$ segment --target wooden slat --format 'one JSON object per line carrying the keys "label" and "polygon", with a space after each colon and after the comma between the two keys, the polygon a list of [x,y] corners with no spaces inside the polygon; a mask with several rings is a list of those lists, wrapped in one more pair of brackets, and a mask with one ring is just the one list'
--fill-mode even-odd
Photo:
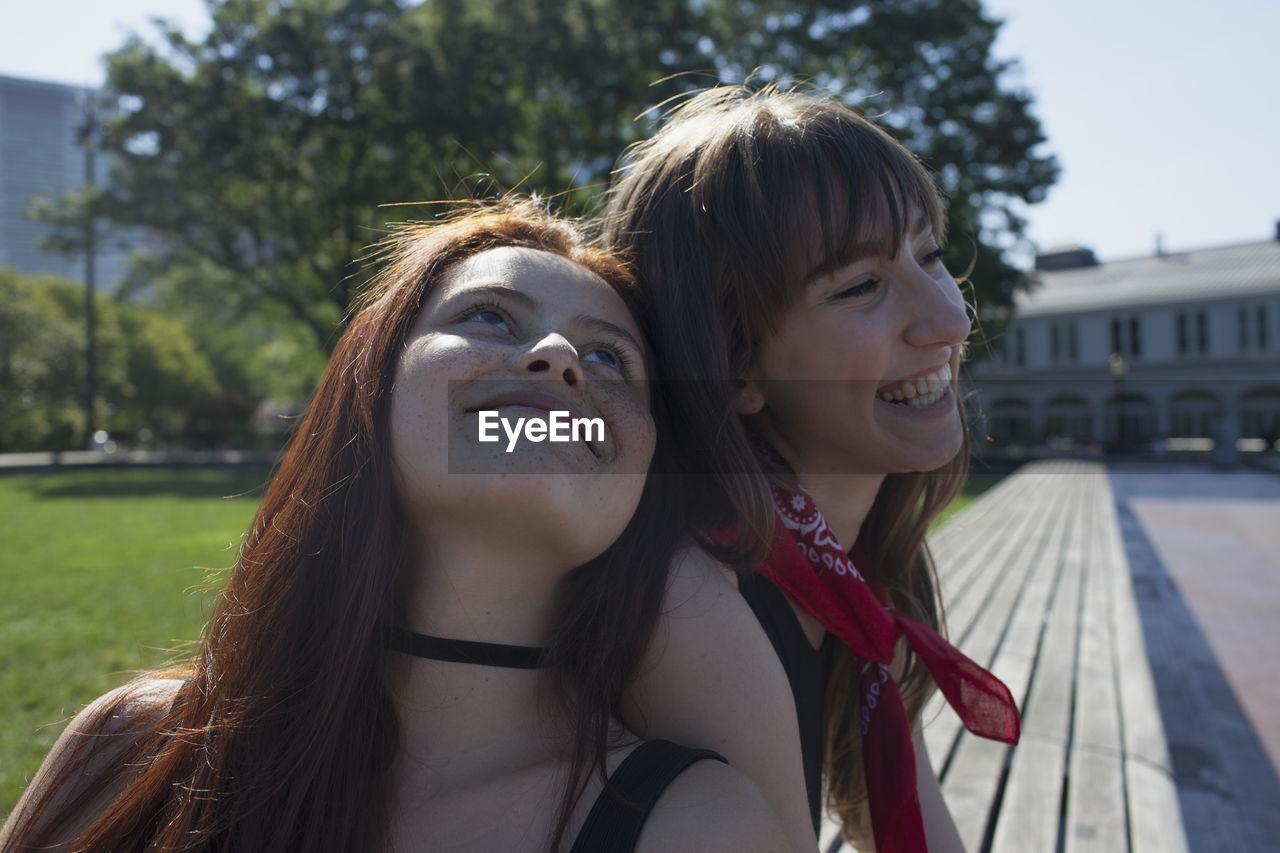
{"label": "wooden slat", "polygon": [[1066,853],[1119,853],[1128,849],[1126,820],[1124,810],[1124,793],[1122,763],[1118,754],[1096,752],[1086,748],[1073,746],[1070,757],[1066,822],[1063,829]]}
{"label": "wooden slat", "polygon": [[1178,794],[1173,777],[1168,769],[1151,766],[1131,756],[1125,759],[1126,791],[1129,808],[1131,850],[1135,853],[1188,853],[1188,845],[1178,801]]}
{"label": "wooden slat", "polygon": [[[995,551],[985,556],[984,576],[973,584],[968,598],[961,601],[948,617],[949,639],[983,666],[989,666],[994,652],[994,642],[1004,630],[1012,602],[1039,549],[1033,543],[1040,542],[1061,512],[1055,513],[1057,499],[1052,502],[1042,497],[1040,501],[1020,501],[1004,508],[1011,518]],[[946,762],[962,730],[961,722],[939,694],[935,694],[925,709],[923,719],[926,723],[924,733],[931,757],[936,762]],[[985,627],[993,633],[982,632],[970,644],[969,636],[980,612]]]}
{"label": "wooden slat", "polygon": [[991,847],[992,853],[1051,853],[1056,850],[1061,820],[1060,812],[1066,760],[1066,740],[1061,738],[1044,739],[1037,735],[1024,733],[1015,751]]}
{"label": "wooden slat", "polygon": [[937,566],[943,601],[950,605],[959,601],[974,578],[982,574],[983,568],[989,564],[991,554],[1001,548],[1012,518],[1017,516],[1016,508],[1024,505],[1036,495],[1040,476],[1034,473],[1015,474],[1002,483],[1012,481],[1016,486],[1006,489],[994,488],[984,495],[963,513],[947,522],[940,530],[931,535],[929,541]]}
{"label": "wooden slat", "polygon": [[1124,552],[1114,500],[1100,501],[1101,525],[1101,564],[1108,573],[1112,591],[1111,599],[1121,723],[1125,760],[1126,792],[1129,816],[1130,846],[1133,853],[1186,853],[1188,847],[1156,692],[1132,585],[1130,568]]}
{"label": "wooden slat", "polygon": [[[953,642],[1003,680],[1023,706],[1023,739],[1016,749],[969,735],[938,696],[926,710],[925,736],[936,768],[942,770],[943,793],[969,853],[1050,853],[1061,848],[1068,853],[1184,853],[1188,850],[1158,702],[1119,522],[1105,469],[1096,463],[1060,462],[1028,465],[1001,483],[931,538]],[[821,834],[822,850],[852,851],[829,820]],[[1223,828],[1221,850],[1247,849],[1240,834]],[[1206,794],[1203,804],[1182,792],[1182,807],[1212,809],[1221,802]]]}
{"label": "wooden slat", "polygon": [[[1085,561],[1086,519],[1081,507],[1085,498],[1080,497],[1068,522],[1062,539],[1056,583],[1046,603],[1045,626],[1023,710],[1022,741],[1013,754],[1010,771],[993,838],[992,850],[1001,853],[1055,850],[1060,831],[1062,802],[1074,688],[1074,674],[1079,632],[1080,599]],[[1087,492],[1087,482],[1082,473],[1076,482]]]}
{"label": "wooden slat", "polygon": [[1064,837],[1066,853],[1110,853],[1128,849],[1128,831],[1118,701],[1110,613],[1111,584],[1103,562],[1104,539],[1101,513],[1096,510],[1090,514],[1090,531],[1085,572],[1076,681],[1072,742],[1069,757],[1068,797]]}
{"label": "wooden slat", "polygon": [[1221,730],[1227,721],[1217,706],[1228,689],[1209,648],[1203,641],[1192,615],[1178,600],[1178,593],[1134,515],[1127,511],[1118,514],[1132,577],[1141,586],[1148,601],[1162,610],[1161,617],[1143,625],[1152,672],[1164,672],[1159,688],[1164,706],[1178,709],[1178,714],[1163,721],[1170,748],[1181,750],[1182,759],[1191,769],[1187,772],[1200,778],[1177,792],[1190,847],[1224,853],[1248,853],[1269,848],[1251,837],[1253,824],[1229,789],[1229,780],[1220,778],[1222,755],[1241,756],[1240,742]]}
{"label": "wooden slat", "polygon": [[[1051,592],[1058,580],[1062,562],[1063,543],[1071,523],[1077,519],[1082,508],[1085,491],[1078,477],[1064,484],[1064,500],[1051,522],[1044,547],[1030,560],[1033,564],[1026,586],[1020,594],[1006,633],[998,638],[989,630],[985,635],[975,632],[968,637],[963,650],[982,663],[990,660],[990,670],[1004,682],[1020,705],[1025,703]],[[999,808],[998,795],[1010,746],[977,737],[962,729],[951,766],[943,779],[943,792],[967,850],[977,850],[984,839],[992,811]],[[984,628],[997,621],[985,612],[977,625]],[[1052,772],[1051,768],[1041,768],[1042,772]]]}

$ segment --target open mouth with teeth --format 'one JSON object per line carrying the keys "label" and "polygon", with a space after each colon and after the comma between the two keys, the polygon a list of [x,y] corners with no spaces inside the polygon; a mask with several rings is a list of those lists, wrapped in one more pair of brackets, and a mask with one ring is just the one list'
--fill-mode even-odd
{"label": "open mouth with teeth", "polygon": [[928,406],[940,400],[946,393],[950,385],[952,377],[950,365],[945,363],[940,369],[927,375],[881,387],[876,392],[882,400],[891,403],[916,407]]}

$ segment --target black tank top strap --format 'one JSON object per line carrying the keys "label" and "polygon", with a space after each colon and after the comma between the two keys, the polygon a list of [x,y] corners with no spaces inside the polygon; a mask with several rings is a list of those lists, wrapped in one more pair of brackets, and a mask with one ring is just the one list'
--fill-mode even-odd
{"label": "black tank top strap", "polygon": [[571,849],[571,853],[628,853],[634,849],[649,813],[667,787],[692,764],[707,759],[726,761],[714,751],[688,748],[663,740],[652,740],[637,746],[616,769],[609,779],[609,785],[597,798]]}
{"label": "black tank top strap", "polygon": [[774,647],[788,677],[796,707],[807,796],[815,832],[820,831],[822,806],[822,770],[825,736],[824,709],[827,683],[837,641],[832,633],[827,634],[822,645],[816,650],[810,643],[801,624],[783,593],[759,573],[739,577],[739,589]]}

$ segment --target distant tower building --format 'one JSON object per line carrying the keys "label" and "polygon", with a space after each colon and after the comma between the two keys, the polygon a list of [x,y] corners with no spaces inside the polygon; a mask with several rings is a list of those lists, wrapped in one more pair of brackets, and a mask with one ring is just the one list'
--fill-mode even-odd
{"label": "distant tower building", "polygon": [[[85,259],[82,253],[57,254],[40,250],[39,241],[50,232],[47,225],[24,217],[33,196],[40,195],[56,198],[84,186],[89,152],[79,144],[87,118],[95,108],[95,89],[0,75],[0,266],[11,266],[27,274],[50,273],[81,281],[84,275]],[[110,291],[122,276],[128,251],[110,246],[100,238],[96,255],[96,277],[100,289]],[[92,166],[96,183],[106,182],[108,173],[103,156],[97,156]]]}

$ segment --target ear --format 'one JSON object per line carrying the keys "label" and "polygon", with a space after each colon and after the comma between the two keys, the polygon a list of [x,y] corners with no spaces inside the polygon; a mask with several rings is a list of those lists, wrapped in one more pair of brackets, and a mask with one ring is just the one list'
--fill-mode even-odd
{"label": "ear", "polygon": [[740,378],[735,381],[736,390],[735,395],[735,411],[741,415],[750,415],[757,414],[764,406],[766,401],[758,383],[750,378]]}

